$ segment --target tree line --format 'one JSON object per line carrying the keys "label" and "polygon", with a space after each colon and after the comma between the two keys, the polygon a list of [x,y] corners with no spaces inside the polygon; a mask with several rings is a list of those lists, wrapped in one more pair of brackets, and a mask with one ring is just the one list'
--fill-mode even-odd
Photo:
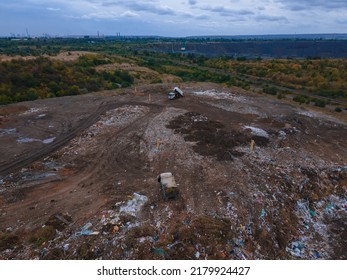
{"label": "tree line", "polygon": [[133,77],[126,71],[121,70],[105,71],[96,71],[95,66],[108,63],[107,59],[101,55],[87,55],[79,57],[76,62],[64,62],[43,57],[39,57],[27,60],[22,59],[0,62],[0,104],[7,104],[16,102],[72,95],[78,95],[101,90],[108,90],[117,88],[130,86],[133,82]]}

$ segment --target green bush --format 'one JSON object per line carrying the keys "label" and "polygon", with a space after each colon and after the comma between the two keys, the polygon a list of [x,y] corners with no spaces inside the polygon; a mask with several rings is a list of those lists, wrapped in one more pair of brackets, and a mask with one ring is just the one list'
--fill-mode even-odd
{"label": "green bush", "polygon": [[322,107],[322,108],[326,106],[326,104],[327,104],[325,100],[320,99],[316,99],[314,103],[314,105],[318,107]]}
{"label": "green bush", "polygon": [[293,99],[293,101],[298,102],[300,104],[302,104],[306,102],[306,97],[302,95],[296,95]]}
{"label": "green bush", "polygon": [[277,93],[277,89],[275,87],[271,87],[267,86],[263,88],[263,92],[271,95],[276,95]]}

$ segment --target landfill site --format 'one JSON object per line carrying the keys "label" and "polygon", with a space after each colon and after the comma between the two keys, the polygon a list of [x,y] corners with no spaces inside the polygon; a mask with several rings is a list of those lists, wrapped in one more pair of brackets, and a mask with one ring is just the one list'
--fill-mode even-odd
{"label": "landfill site", "polygon": [[[179,88],[185,94],[176,98],[168,98],[168,93],[177,85],[157,84],[85,95],[24,102],[0,107],[0,259],[90,259],[219,260],[244,260],[269,259],[286,260],[347,259],[347,125],[344,121],[263,95],[209,83],[180,83]],[[175,185],[175,195],[166,196],[162,174],[169,174]]]}

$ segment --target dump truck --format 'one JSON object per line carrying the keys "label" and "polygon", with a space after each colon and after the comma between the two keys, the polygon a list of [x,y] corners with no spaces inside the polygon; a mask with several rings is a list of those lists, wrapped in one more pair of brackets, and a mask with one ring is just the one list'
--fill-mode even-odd
{"label": "dump truck", "polygon": [[172,199],[176,199],[179,193],[178,187],[175,181],[174,177],[171,172],[164,172],[166,173],[161,173],[158,177],[158,182],[160,183],[160,187],[163,195],[163,197],[165,200]]}
{"label": "dump truck", "polygon": [[176,87],[175,86],[172,93],[171,91],[168,95],[168,98],[171,100],[177,99],[181,97],[184,97],[184,93],[183,92],[180,88]]}

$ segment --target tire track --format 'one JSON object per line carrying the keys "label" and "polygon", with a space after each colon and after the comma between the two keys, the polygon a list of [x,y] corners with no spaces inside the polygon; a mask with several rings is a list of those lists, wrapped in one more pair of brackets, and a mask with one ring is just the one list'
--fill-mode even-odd
{"label": "tire track", "polygon": [[76,137],[78,133],[86,129],[92,125],[99,120],[100,116],[107,111],[113,109],[127,105],[133,105],[146,106],[157,109],[162,106],[155,104],[150,104],[142,102],[115,102],[113,103],[101,104],[98,109],[91,114],[88,118],[80,122],[81,123],[71,130],[66,134],[58,136],[52,144],[46,145],[39,150],[32,151],[21,155],[16,159],[12,161],[3,163],[0,166],[0,175],[4,176],[11,173],[47,156],[48,155],[56,151],[60,148],[65,145],[75,137]]}

